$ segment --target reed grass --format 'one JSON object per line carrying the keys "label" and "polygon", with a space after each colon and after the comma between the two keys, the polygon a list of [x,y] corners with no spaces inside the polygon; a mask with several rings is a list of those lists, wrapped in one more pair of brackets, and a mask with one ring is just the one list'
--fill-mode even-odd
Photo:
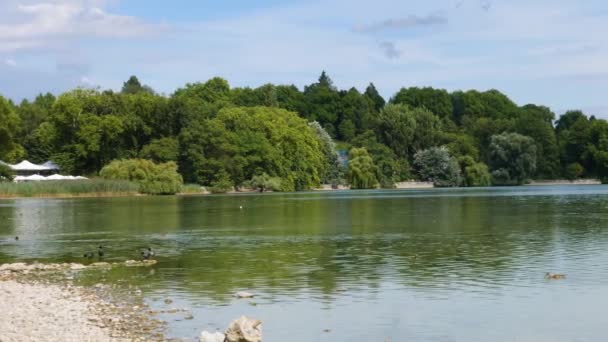
{"label": "reed grass", "polygon": [[139,187],[137,183],[120,180],[90,179],[92,180],[50,181],[13,183],[11,182],[0,182],[0,197],[68,197],[91,196],[91,197],[133,195],[138,194]]}

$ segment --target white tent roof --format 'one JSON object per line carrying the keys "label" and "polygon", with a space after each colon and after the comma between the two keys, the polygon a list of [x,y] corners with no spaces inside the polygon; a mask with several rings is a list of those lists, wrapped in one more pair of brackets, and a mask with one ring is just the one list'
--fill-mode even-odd
{"label": "white tent roof", "polygon": [[49,168],[45,166],[41,165],[37,165],[30,162],[26,160],[23,161],[17,164],[11,166],[12,169],[18,171],[40,171],[49,170]]}
{"label": "white tent roof", "polygon": [[31,181],[41,181],[46,180],[46,177],[36,174],[34,175],[28,176],[24,178],[24,180]]}
{"label": "white tent roof", "polygon": [[48,161],[41,165],[51,170],[58,170],[61,168],[58,165],[51,161]]}
{"label": "white tent roof", "polygon": [[45,180],[64,180],[68,178],[59,174],[54,174],[45,178],[47,179]]}

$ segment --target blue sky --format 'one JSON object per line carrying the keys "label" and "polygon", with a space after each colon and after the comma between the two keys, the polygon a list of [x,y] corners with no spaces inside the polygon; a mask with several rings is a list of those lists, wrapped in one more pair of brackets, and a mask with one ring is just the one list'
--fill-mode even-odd
{"label": "blue sky", "polygon": [[519,104],[534,103],[547,105],[557,112],[578,108],[595,115],[608,118],[608,3],[601,0],[430,0],[424,1],[378,0],[374,1],[350,0],[299,1],[193,0],[2,0],[0,4],[0,94],[19,100],[46,91],[59,92],[79,86],[119,89],[123,81],[133,74],[160,92],[168,94],[188,82],[204,81],[214,76],[224,77],[234,86],[258,86],[268,82],[279,84],[292,83],[300,87],[315,81],[322,70],[326,70],[339,88],[355,87],[362,89],[372,81],[387,99],[402,86],[430,86],[449,89],[500,89]]}

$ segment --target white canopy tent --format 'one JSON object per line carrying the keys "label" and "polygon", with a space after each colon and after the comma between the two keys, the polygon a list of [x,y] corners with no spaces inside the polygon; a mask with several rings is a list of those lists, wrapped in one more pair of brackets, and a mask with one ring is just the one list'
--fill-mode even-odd
{"label": "white canopy tent", "polygon": [[51,170],[60,170],[60,167],[58,165],[51,161],[48,161],[44,163],[41,165]]}
{"label": "white canopy tent", "polygon": [[11,165],[11,168],[15,171],[48,171],[49,169],[48,167],[41,165],[34,164],[26,160],[23,161],[17,164]]}
{"label": "white canopy tent", "polygon": [[54,174],[45,178],[47,179],[45,180],[65,180],[66,178],[66,176],[63,176],[59,174]]}
{"label": "white canopy tent", "polygon": [[0,162],[1,163],[10,167],[17,175],[22,176],[27,176],[37,174],[49,174],[54,171],[55,173],[61,169],[56,164],[51,161],[48,161],[40,165],[32,163],[28,160],[24,160],[19,163],[13,165],[8,163]]}
{"label": "white canopy tent", "polygon": [[54,174],[48,177],[42,176],[38,174],[27,176],[17,176],[14,178],[14,182],[18,182],[41,181],[67,181],[84,180],[88,180],[88,178],[80,176],[65,176],[58,174]]}
{"label": "white canopy tent", "polygon": [[24,180],[27,181],[42,181],[46,180],[46,177],[36,174],[35,175],[27,176],[26,176]]}
{"label": "white canopy tent", "polygon": [[16,175],[14,179],[15,182],[33,181],[50,181],[73,180],[87,180],[88,178],[80,176],[62,175],[57,173],[60,169],[58,165],[51,161],[48,161],[40,165],[32,163],[27,160],[24,160],[17,164],[10,164],[0,161],[0,164],[7,165],[13,170]]}

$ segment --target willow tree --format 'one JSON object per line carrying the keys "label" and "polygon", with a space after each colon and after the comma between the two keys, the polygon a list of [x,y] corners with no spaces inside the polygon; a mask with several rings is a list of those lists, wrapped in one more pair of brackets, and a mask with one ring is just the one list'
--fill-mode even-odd
{"label": "willow tree", "polygon": [[532,177],[536,169],[536,148],[534,140],[532,138],[515,133],[504,133],[499,135],[495,135],[491,137],[490,152],[490,164],[492,171],[492,180],[495,185],[520,185]]}
{"label": "willow tree", "polygon": [[353,189],[372,189],[378,187],[378,182],[376,176],[376,168],[371,157],[365,148],[352,148],[349,152],[349,162],[347,176],[348,181]]}
{"label": "willow tree", "polygon": [[238,187],[260,175],[266,174],[270,177],[279,177],[282,191],[304,190],[317,187],[327,167],[326,159],[320,141],[311,127],[294,113],[283,109],[266,107],[229,107],[221,110],[215,118],[199,120],[183,130],[180,136],[180,169],[188,181],[212,186],[218,182],[224,182],[227,176],[234,186]]}

